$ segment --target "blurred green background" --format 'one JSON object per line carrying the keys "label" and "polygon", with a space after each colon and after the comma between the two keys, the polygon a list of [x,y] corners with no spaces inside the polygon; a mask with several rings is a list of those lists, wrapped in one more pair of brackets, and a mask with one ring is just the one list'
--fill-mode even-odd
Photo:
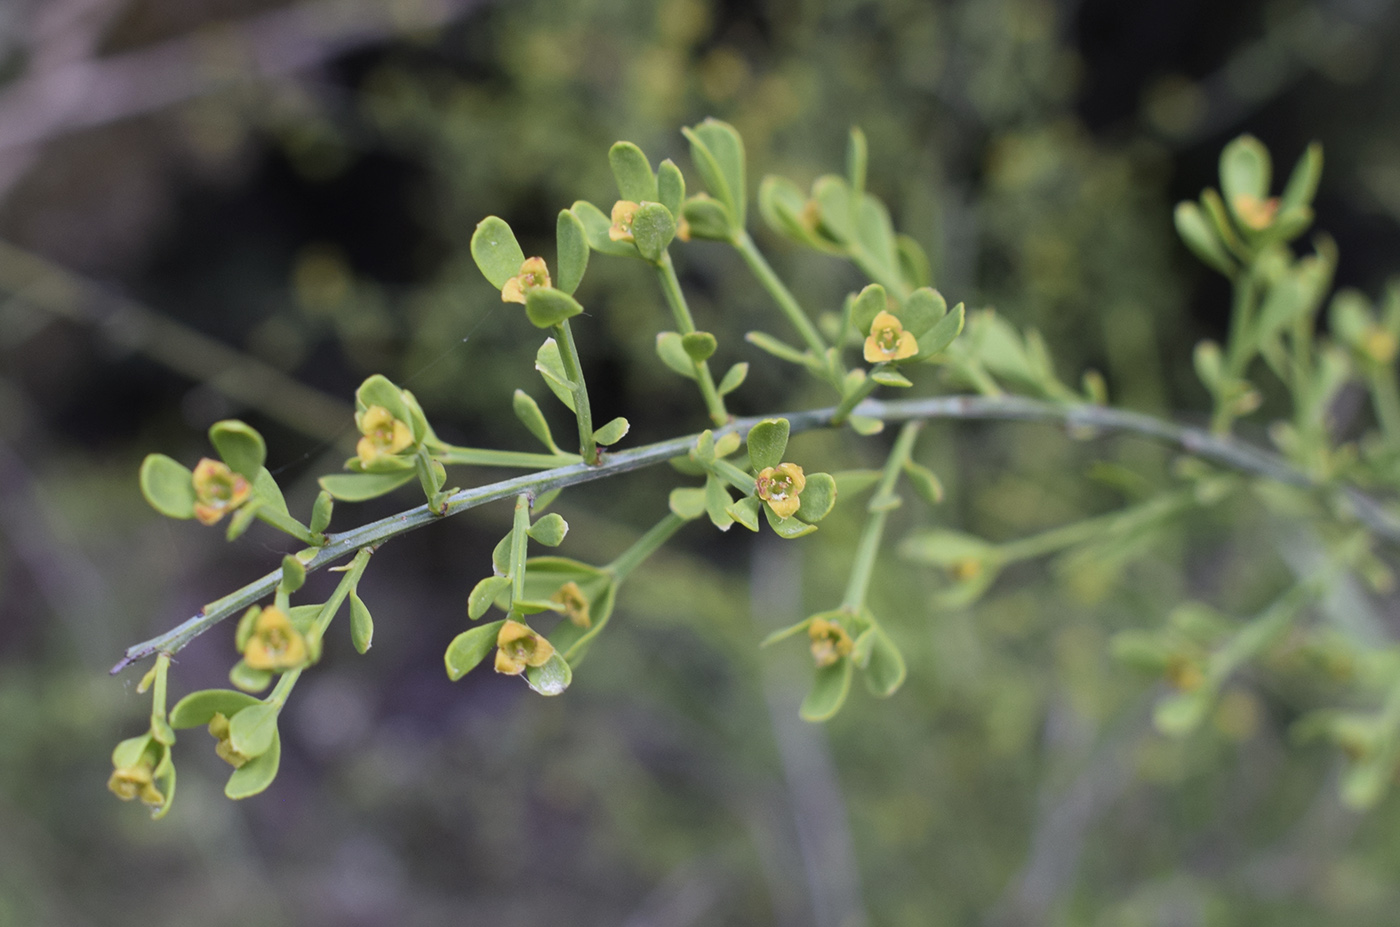
{"label": "blurred green background", "polygon": [[[1121,628],[1154,627],[1188,595],[1242,613],[1258,607],[1311,549],[1245,504],[1181,526],[1135,563],[1074,559],[1013,571],[973,608],[934,608],[940,576],[897,560],[893,542],[914,528],[945,524],[1002,541],[1122,505],[1134,483],[1090,479],[1094,460],[1114,460],[1145,487],[1165,482],[1170,456],[1138,441],[1076,441],[1051,426],[930,426],[918,449],[949,490],[942,509],[900,511],[873,603],[910,662],[910,681],[887,703],[857,693],[828,726],[796,719],[811,666],[799,647],[756,650],[766,632],[838,602],[859,513],[840,508],[813,538],[791,544],[693,525],[624,588],[616,618],[563,698],[545,700],[487,671],[450,684],[440,662],[510,511],[489,507],[395,541],[378,554],[359,590],[379,618],[374,650],[359,658],[340,629],[288,707],[282,773],[268,793],[236,805],[221,797],[225,768],[200,730],[181,734],[176,807],[159,823],[105,791],[111,745],[144,725],[136,672],[106,676],[121,651],[275,566],[283,542],[260,526],[231,546],[217,532],[159,518],[139,497],[135,470],[149,450],[193,463],[213,420],[241,416],[269,437],[269,465],[302,510],[354,440],[349,397],[363,376],[380,371],[415,391],[442,436],[465,444],[531,449],[508,407],[516,385],[545,397],[531,369],[538,334],[479,277],[466,248],[477,220],[498,213],[545,253],[557,210],[580,198],[612,203],[606,148],[621,138],[690,169],[679,127],[713,114],[744,133],[751,179],[840,171],[848,126],[860,124],[871,142],[870,187],[929,252],[942,292],[1044,332],[1066,381],[1096,366],[1119,404],[1198,421],[1207,399],[1190,372],[1190,346],[1224,331],[1229,292],[1175,242],[1170,206],[1212,182],[1219,148],[1242,130],[1260,135],[1285,171],[1312,138],[1327,150],[1318,221],[1341,245],[1340,282],[1374,294],[1395,269],[1400,220],[1400,9],[1384,0],[1211,3],[1173,0],[775,0],[763,3],[611,0],[15,0],[0,6],[0,925],[366,924],[1193,925],[1382,924],[1399,903],[1396,800],[1363,817],[1338,805],[1334,753],[1288,742],[1287,725],[1320,696],[1286,672],[1256,671],[1227,693],[1211,725],[1183,742],[1159,738],[1148,721],[1156,684],[1113,663],[1107,640]],[[635,444],[705,427],[692,387],[667,372],[651,348],[666,315],[651,274],[595,255],[575,327],[600,418],[628,415]],[[731,407],[741,415],[829,402],[742,342],[747,329],[781,324],[734,254],[697,242],[676,258],[700,326],[720,336],[720,363],[754,362]],[[557,506],[573,527],[561,554],[602,562],[660,517],[676,475],[665,469],[571,490]],[[849,268],[760,232],[759,242],[808,307],[832,312],[861,281]],[[234,651],[222,627],[178,655],[173,695],[221,683]],[[793,445],[820,470],[877,464],[888,441],[809,434]],[[393,512],[388,502],[339,507],[333,529]]]}

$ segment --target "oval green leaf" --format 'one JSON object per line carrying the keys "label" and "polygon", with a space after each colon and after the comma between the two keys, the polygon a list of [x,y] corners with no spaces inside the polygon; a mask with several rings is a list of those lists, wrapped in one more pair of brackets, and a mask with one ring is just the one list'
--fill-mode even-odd
{"label": "oval green leaf", "polygon": [[150,454],[144,459],[140,469],[139,480],[142,493],[150,505],[164,516],[180,519],[194,518],[195,495],[192,471],[173,459],[163,454]]}
{"label": "oval green leaf", "polygon": [[746,439],[750,463],[753,470],[759,471],[782,463],[790,432],[790,423],[785,418],[760,420],[749,432]]}
{"label": "oval green leaf", "polygon": [[243,422],[235,420],[218,421],[210,427],[209,437],[220,456],[231,469],[251,480],[255,479],[263,466],[266,456],[266,446],[263,438],[258,432]]}
{"label": "oval green leaf", "polygon": [[367,652],[372,645],[373,631],[373,619],[369,610],[357,593],[353,588],[349,593],[350,609],[350,629],[352,643],[358,653],[363,654]]}
{"label": "oval green leaf", "polygon": [[454,681],[458,680],[482,661],[495,647],[500,628],[505,623],[503,619],[473,628],[458,635],[450,644],[445,654],[445,666],[449,678]]}
{"label": "oval green leaf", "polygon": [[560,210],[556,225],[557,260],[558,264],[554,285],[566,294],[572,295],[580,284],[587,267],[590,251],[586,232],[581,221],[574,213],[568,210]]}
{"label": "oval green leaf", "polygon": [[276,777],[280,763],[280,739],[274,727],[273,741],[268,749],[239,768],[234,770],[227,783],[224,791],[228,798],[237,800],[253,796],[267,789]]}
{"label": "oval green leaf", "polygon": [[805,720],[813,722],[825,721],[835,715],[842,705],[849,691],[853,665],[849,659],[841,659],[836,664],[818,669],[812,685],[800,708],[800,716]]}
{"label": "oval green leaf", "polygon": [[553,327],[583,312],[583,308],[573,297],[561,290],[550,287],[540,287],[528,290],[525,296],[527,317],[537,328],[546,329]]}
{"label": "oval green leaf", "polygon": [[520,275],[525,256],[512,231],[505,221],[495,216],[488,216],[477,225],[470,243],[470,249],[477,266],[493,287],[499,290],[512,278]]}

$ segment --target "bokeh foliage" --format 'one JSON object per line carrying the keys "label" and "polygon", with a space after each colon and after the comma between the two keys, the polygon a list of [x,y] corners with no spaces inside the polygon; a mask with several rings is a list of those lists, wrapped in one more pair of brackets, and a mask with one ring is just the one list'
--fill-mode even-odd
{"label": "bokeh foliage", "polygon": [[[232,808],[220,800],[217,760],[183,767],[181,805],[157,827],[101,790],[112,732],[138,722],[143,703],[100,672],[123,647],[259,572],[269,555],[256,531],[228,558],[217,540],[159,522],[134,492],[136,464],[151,446],[195,450],[208,423],[236,411],[267,432],[284,479],[343,451],[288,427],[275,395],[258,406],[101,346],[106,329],[53,319],[7,257],[3,392],[7,514],[0,549],[5,655],[0,665],[0,923],[261,923],[620,922],[649,911],[659,923],[830,923],[854,905],[873,923],[1249,924],[1374,923],[1394,906],[1394,798],[1362,818],[1338,807],[1330,752],[1286,742],[1289,722],[1322,699],[1316,675],[1263,666],[1225,694],[1209,724],[1182,742],[1151,731],[1151,682],[1111,659],[1115,632],[1163,626],[1174,603],[1199,597],[1232,614],[1251,614],[1315,552],[1308,537],[1280,537],[1263,507],[1243,503],[1185,523],[1124,571],[1101,555],[1015,568],[974,608],[934,605],[942,576],[895,561],[882,565],[874,603],[912,667],[904,691],[889,703],[858,699],[821,731],[795,720],[806,669],[755,645],[767,633],[838,597],[855,517],[839,508],[798,554],[695,532],[634,581],[606,640],[565,699],[541,701],[485,678],[449,685],[439,659],[510,512],[487,512],[387,545],[363,591],[379,618],[373,652],[362,661],[340,640],[292,710],[295,733],[276,792]],[[409,383],[437,424],[512,447],[522,435],[505,410],[536,349],[473,266],[467,244],[482,215],[505,215],[532,253],[548,249],[559,206],[612,196],[606,149],[620,137],[686,164],[678,127],[715,114],[742,130],[753,170],[807,181],[839,164],[850,124],[864,128],[871,152],[870,183],[926,249],[942,292],[1043,331],[1066,380],[1093,364],[1126,404],[1153,411],[1207,408],[1190,375],[1190,345],[1224,329],[1223,298],[1174,241],[1170,206],[1208,183],[1223,139],[1250,126],[1289,161],[1311,136],[1324,140],[1330,164],[1320,212],[1342,245],[1342,280],[1376,294],[1394,234],[1394,144],[1359,100],[1381,108],[1398,74],[1379,54],[1396,17],[1350,24],[1324,4],[1273,7],[1180,29],[1182,51],[1124,112],[1101,102],[1093,17],[1037,1],[779,3],[749,8],[699,2],[544,3],[502,3],[338,61],[316,81],[239,86],[127,129],[129,162],[168,148],[228,181],[222,194],[194,185],[137,264],[69,263],[106,272],[162,313],[338,397],[373,370]],[[901,530],[951,525],[1000,542],[1114,508],[1170,475],[1170,456],[1136,441],[1080,442],[1049,426],[950,425],[926,430],[918,454],[943,477],[948,499],[935,518],[905,507]],[[651,348],[660,298],[648,276],[600,259],[582,289],[581,347],[613,414],[626,412],[640,444],[698,415],[687,384],[667,374]],[[680,268],[702,326],[734,352],[767,299],[722,248],[694,245]],[[577,536],[611,556],[665,508],[666,481],[642,477],[578,491],[563,508]],[[838,311],[853,270],[760,238],[805,302]],[[11,199],[6,237],[61,257],[33,219],[46,201],[32,184]],[[217,685],[228,643],[217,634],[181,655],[185,678]],[[746,394],[791,403],[814,401],[796,380],[757,366]],[[157,41],[153,4],[117,24],[114,47]],[[263,220],[239,198],[265,206],[275,192],[295,197]],[[814,458],[836,437],[796,438]],[[1327,606],[1363,616],[1364,600]],[[837,842],[813,857],[813,833]]]}

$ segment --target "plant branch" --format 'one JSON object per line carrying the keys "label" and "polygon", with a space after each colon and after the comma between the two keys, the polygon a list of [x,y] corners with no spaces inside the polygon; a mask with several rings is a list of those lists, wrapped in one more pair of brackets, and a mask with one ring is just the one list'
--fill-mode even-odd
{"label": "plant branch", "polygon": [[[1298,487],[1335,490],[1351,515],[1381,538],[1400,543],[1400,520],[1377,500],[1348,485],[1324,486],[1272,453],[1227,436],[1219,436],[1140,413],[1087,404],[1059,403],[1013,396],[992,397],[959,395],[887,402],[868,400],[855,409],[857,414],[890,422],[943,419],[1035,421],[1060,424],[1076,431],[1086,429],[1127,433],[1157,441],[1231,469]],[[376,546],[394,537],[487,503],[530,491],[536,494],[641,469],[689,452],[699,435],[689,435],[630,450],[604,454],[596,467],[580,463],[453,493],[446,501],[446,510],[440,516],[424,504],[345,532],[327,534],[327,545],[305,566],[310,573],[363,548]],[[129,648],[112,670],[113,675],[135,661],[160,653],[172,654],[228,616],[240,612],[272,592],[282,577],[279,569],[208,605],[198,614],[168,632]],[[831,426],[835,408],[786,413],[792,434]],[[713,431],[716,438],[733,431],[745,434],[765,416],[740,419]]]}

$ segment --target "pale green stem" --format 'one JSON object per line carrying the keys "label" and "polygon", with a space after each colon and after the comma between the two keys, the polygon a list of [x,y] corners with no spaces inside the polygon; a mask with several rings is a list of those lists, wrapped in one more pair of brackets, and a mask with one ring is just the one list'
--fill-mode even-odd
{"label": "pale green stem", "polygon": [[532,495],[528,492],[517,495],[514,512],[509,561],[509,569],[512,582],[512,602],[524,599],[524,585],[526,570],[526,558],[528,543],[528,530],[530,526],[530,511]]}
{"label": "pale green stem", "polygon": [[[857,545],[841,608],[853,614],[860,610],[864,605],[891,506],[870,512]],[[872,498],[891,498],[896,480],[911,457],[914,442],[923,422],[911,421],[904,425],[886,461],[880,482]]]}
{"label": "pale green stem", "polygon": [[350,591],[356,587],[365,570],[374,549],[367,547],[360,550],[345,569],[345,574],[318,614],[309,636],[318,640],[322,639],[329,625],[336,615]]}
{"label": "pale green stem", "polygon": [[709,465],[709,469],[736,489],[747,495],[753,493],[755,486],[755,478],[728,461],[722,459],[718,459]]}
{"label": "pale green stem", "polygon": [[263,700],[265,704],[276,706],[279,712],[285,705],[287,699],[303,671],[305,667],[298,667],[282,674],[272,692]]}
{"label": "pale green stem", "polygon": [[[682,336],[697,331],[683,291],[679,283],[669,251],[665,251],[656,265],[663,294],[671,307],[678,331]],[[722,398],[719,394],[707,361],[693,361],[696,380],[708,413],[715,425],[722,425],[728,422],[730,417]]]}
{"label": "pale green stem", "polygon": [[688,521],[673,513],[669,513],[635,542],[625,551],[603,569],[612,575],[616,584],[623,582],[628,576],[634,570],[657,550]]}
{"label": "pale green stem", "polygon": [[1113,530],[1123,531],[1143,523],[1166,517],[1177,510],[1186,508],[1194,503],[1196,495],[1195,488],[1162,496],[1136,507],[1113,512],[1055,528],[1001,545],[997,549],[998,561],[1003,564],[1032,559],[1054,553],[1103,536],[1105,532]]}
{"label": "pale green stem", "polygon": [[849,394],[844,397],[836,408],[831,424],[840,425],[844,423],[857,405],[861,403],[879,384],[868,376]]}
{"label": "pale green stem", "polygon": [[566,377],[574,384],[573,396],[580,440],[580,454],[585,463],[597,463],[597,448],[594,438],[590,403],[582,369],[568,319],[554,326]]}
{"label": "pale green stem", "polygon": [[549,469],[578,462],[582,459],[579,455],[566,453],[551,454],[472,448],[443,444],[440,451],[434,451],[433,456],[445,465],[462,465],[530,469]]}
{"label": "pale green stem", "polygon": [[157,654],[152,694],[152,710],[151,714],[153,729],[166,720],[167,712],[167,687],[168,671],[171,661],[171,655],[163,652]]}
{"label": "pale green stem", "polygon": [[[1400,521],[1378,502],[1353,487],[1321,484],[1276,455],[1230,437],[1179,425],[1145,414],[1084,403],[1059,403],[1014,396],[989,397],[960,395],[896,401],[867,401],[854,410],[861,415],[889,422],[942,419],[1052,422],[1077,433],[1096,430],[1122,432],[1161,442],[1209,462],[1285,484],[1331,493],[1350,515],[1385,541],[1400,542]],[[527,492],[536,494],[613,476],[686,455],[700,437],[692,434],[609,455],[602,465],[590,466],[580,463],[458,491],[446,499],[446,516],[456,515],[483,504]],[[115,674],[134,662],[161,652],[172,654],[215,625],[271,594],[282,577],[280,568],[205,606],[200,613],[161,635],[130,647],[111,671]],[[305,566],[309,574],[352,553],[440,520],[425,504],[346,531],[328,535],[327,542]],[[832,426],[836,409],[827,408],[740,419],[713,431],[716,440],[732,431],[742,435],[765,418],[786,417],[792,434]]]}
{"label": "pale green stem", "polygon": [[797,331],[812,352],[819,358],[824,358],[828,346],[817,329],[791,292],[773,270],[746,231],[741,231],[732,243],[759,282],[770,295],[780,310]]}
{"label": "pale green stem", "polygon": [[263,505],[257,509],[256,518],[310,546],[319,547],[324,546],[326,542],[326,536],[322,534],[313,534],[308,527],[289,515],[273,509],[269,506]]}

